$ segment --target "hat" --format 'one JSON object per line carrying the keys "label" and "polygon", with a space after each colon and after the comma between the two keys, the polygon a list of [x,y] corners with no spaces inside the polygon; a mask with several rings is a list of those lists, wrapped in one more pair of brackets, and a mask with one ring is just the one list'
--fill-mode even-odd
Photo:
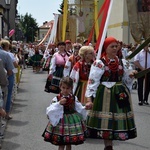
{"label": "hat", "polygon": [[65,43],[68,44],[66,43],[71,43],[71,41],[70,40],[66,40]]}

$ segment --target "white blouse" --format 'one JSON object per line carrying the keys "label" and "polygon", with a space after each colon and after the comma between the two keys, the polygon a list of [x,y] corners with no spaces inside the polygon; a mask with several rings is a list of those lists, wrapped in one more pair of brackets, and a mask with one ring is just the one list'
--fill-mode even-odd
{"label": "white blouse", "polygon": [[[54,126],[56,126],[59,122],[62,117],[63,119],[64,110],[64,106],[60,104],[57,98],[58,97],[54,97],[52,100],[52,101],[49,107],[47,107],[46,112],[47,115],[51,124]],[[85,108],[85,106],[84,106],[79,102],[77,97],[75,95],[75,110],[82,115],[82,116],[85,121],[87,114],[87,110]]]}
{"label": "white blouse", "polygon": [[[97,60],[94,62],[95,64],[91,66],[90,75],[89,74],[89,79],[86,91],[85,96],[87,97],[91,97],[91,96],[95,97],[96,96],[96,92],[99,85],[100,84],[100,80],[105,70],[105,68],[104,70],[105,66],[104,64],[101,60]],[[131,91],[132,85],[132,83],[134,78],[130,78],[129,75],[132,70],[133,70],[132,67],[128,61],[124,59],[122,59],[123,65],[124,73],[122,81]],[[108,88],[110,88],[116,84],[116,82],[101,82],[101,84],[105,85]],[[92,82],[92,84],[90,83],[89,82]]]}

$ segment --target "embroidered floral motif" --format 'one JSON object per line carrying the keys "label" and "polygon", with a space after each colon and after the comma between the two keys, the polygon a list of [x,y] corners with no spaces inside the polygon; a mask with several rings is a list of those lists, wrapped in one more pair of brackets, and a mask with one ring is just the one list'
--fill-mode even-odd
{"label": "embroidered floral motif", "polygon": [[94,84],[94,79],[89,79],[88,82],[88,84]]}
{"label": "embroidered floral motif", "polygon": [[129,138],[127,133],[115,133],[114,135],[117,140],[127,140]]}
{"label": "embroidered floral motif", "polygon": [[84,140],[84,136],[82,135],[80,135],[79,138],[82,142]]}
{"label": "embroidered floral motif", "polygon": [[70,142],[70,140],[69,136],[65,136],[67,137],[64,137],[64,141],[68,143]]}
{"label": "embroidered floral motif", "polygon": [[123,100],[128,96],[123,92],[119,94],[119,99],[122,100]]}
{"label": "embroidered floral motif", "polygon": [[105,139],[109,139],[110,137],[110,132],[108,131],[104,131],[102,135],[103,138]]}
{"label": "embroidered floral motif", "polygon": [[103,67],[102,63],[98,62],[95,61],[93,64],[93,66],[95,66],[99,68],[103,68]]}
{"label": "embroidered floral motif", "polygon": [[118,140],[127,140],[129,138],[127,133],[122,133],[124,132],[118,133],[114,133],[114,136],[113,133],[110,131],[98,131],[97,134],[97,138],[108,139],[113,139],[113,137]]}
{"label": "embroidered floral motif", "polygon": [[50,134],[47,132],[46,132],[44,137],[46,138],[44,139],[49,139],[50,138]]}
{"label": "embroidered floral motif", "polygon": [[77,140],[77,136],[73,136],[72,138],[73,142],[76,142]]}
{"label": "embroidered floral motif", "polygon": [[58,140],[58,136],[56,135],[53,136],[53,141],[57,141]]}
{"label": "embroidered floral motif", "polygon": [[127,138],[126,135],[127,137],[126,133],[119,133],[119,135],[120,139],[125,140]]}

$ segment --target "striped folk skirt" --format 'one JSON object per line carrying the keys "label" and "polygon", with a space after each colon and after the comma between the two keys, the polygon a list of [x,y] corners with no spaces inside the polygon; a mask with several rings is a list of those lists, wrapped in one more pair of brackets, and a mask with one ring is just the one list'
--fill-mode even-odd
{"label": "striped folk skirt", "polygon": [[[134,138],[137,136],[136,126],[135,126],[133,110],[132,105],[131,97],[129,92],[127,88],[123,85],[115,84],[112,88],[108,88],[101,84],[98,88],[96,96],[93,103],[93,107],[90,111],[88,115],[87,120],[88,136],[92,138],[97,138],[109,140],[126,140]],[[116,92],[117,93],[122,96],[123,95],[128,94],[128,102],[122,103],[122,101],[120,100],[124,100],[123,98],[119,99],[118,100],[118,96],[116,96]],[[123,104],[121,106],[120,103],[121,103]]]}
{"label": "striped folk skirt", "polygon": [[87,85],[87,80],[80,80],[78,84],[77,89],[76,88],[75,94],[80,102],[84,105],[85,105],[87,100],[85,96],[85,93]]}
{"label": "striped folk skirt", "polygon": [[85,122],[82,118],[82,116],[78,113],[75,113],[71,114],[64,114],[63,118],[61,119],[60,119],[59,123],[55,127],[49,122],[43,134],[41,135],[43,136],[45,141],[48,142],[49,142],[55,145],[76,145],[84,143],[86,136],[87,129],[86,128]]}

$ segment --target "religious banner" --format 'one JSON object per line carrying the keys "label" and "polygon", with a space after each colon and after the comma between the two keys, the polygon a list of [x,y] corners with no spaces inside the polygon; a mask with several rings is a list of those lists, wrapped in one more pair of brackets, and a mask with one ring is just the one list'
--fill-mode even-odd
{"label": "religious banner", "polygon": [[142,38],[147,39],[150,35],[150,0],[126,0],[127,4],[128,14],[130,27],[131,33],[133,37],[136,42],[140,43]]}

